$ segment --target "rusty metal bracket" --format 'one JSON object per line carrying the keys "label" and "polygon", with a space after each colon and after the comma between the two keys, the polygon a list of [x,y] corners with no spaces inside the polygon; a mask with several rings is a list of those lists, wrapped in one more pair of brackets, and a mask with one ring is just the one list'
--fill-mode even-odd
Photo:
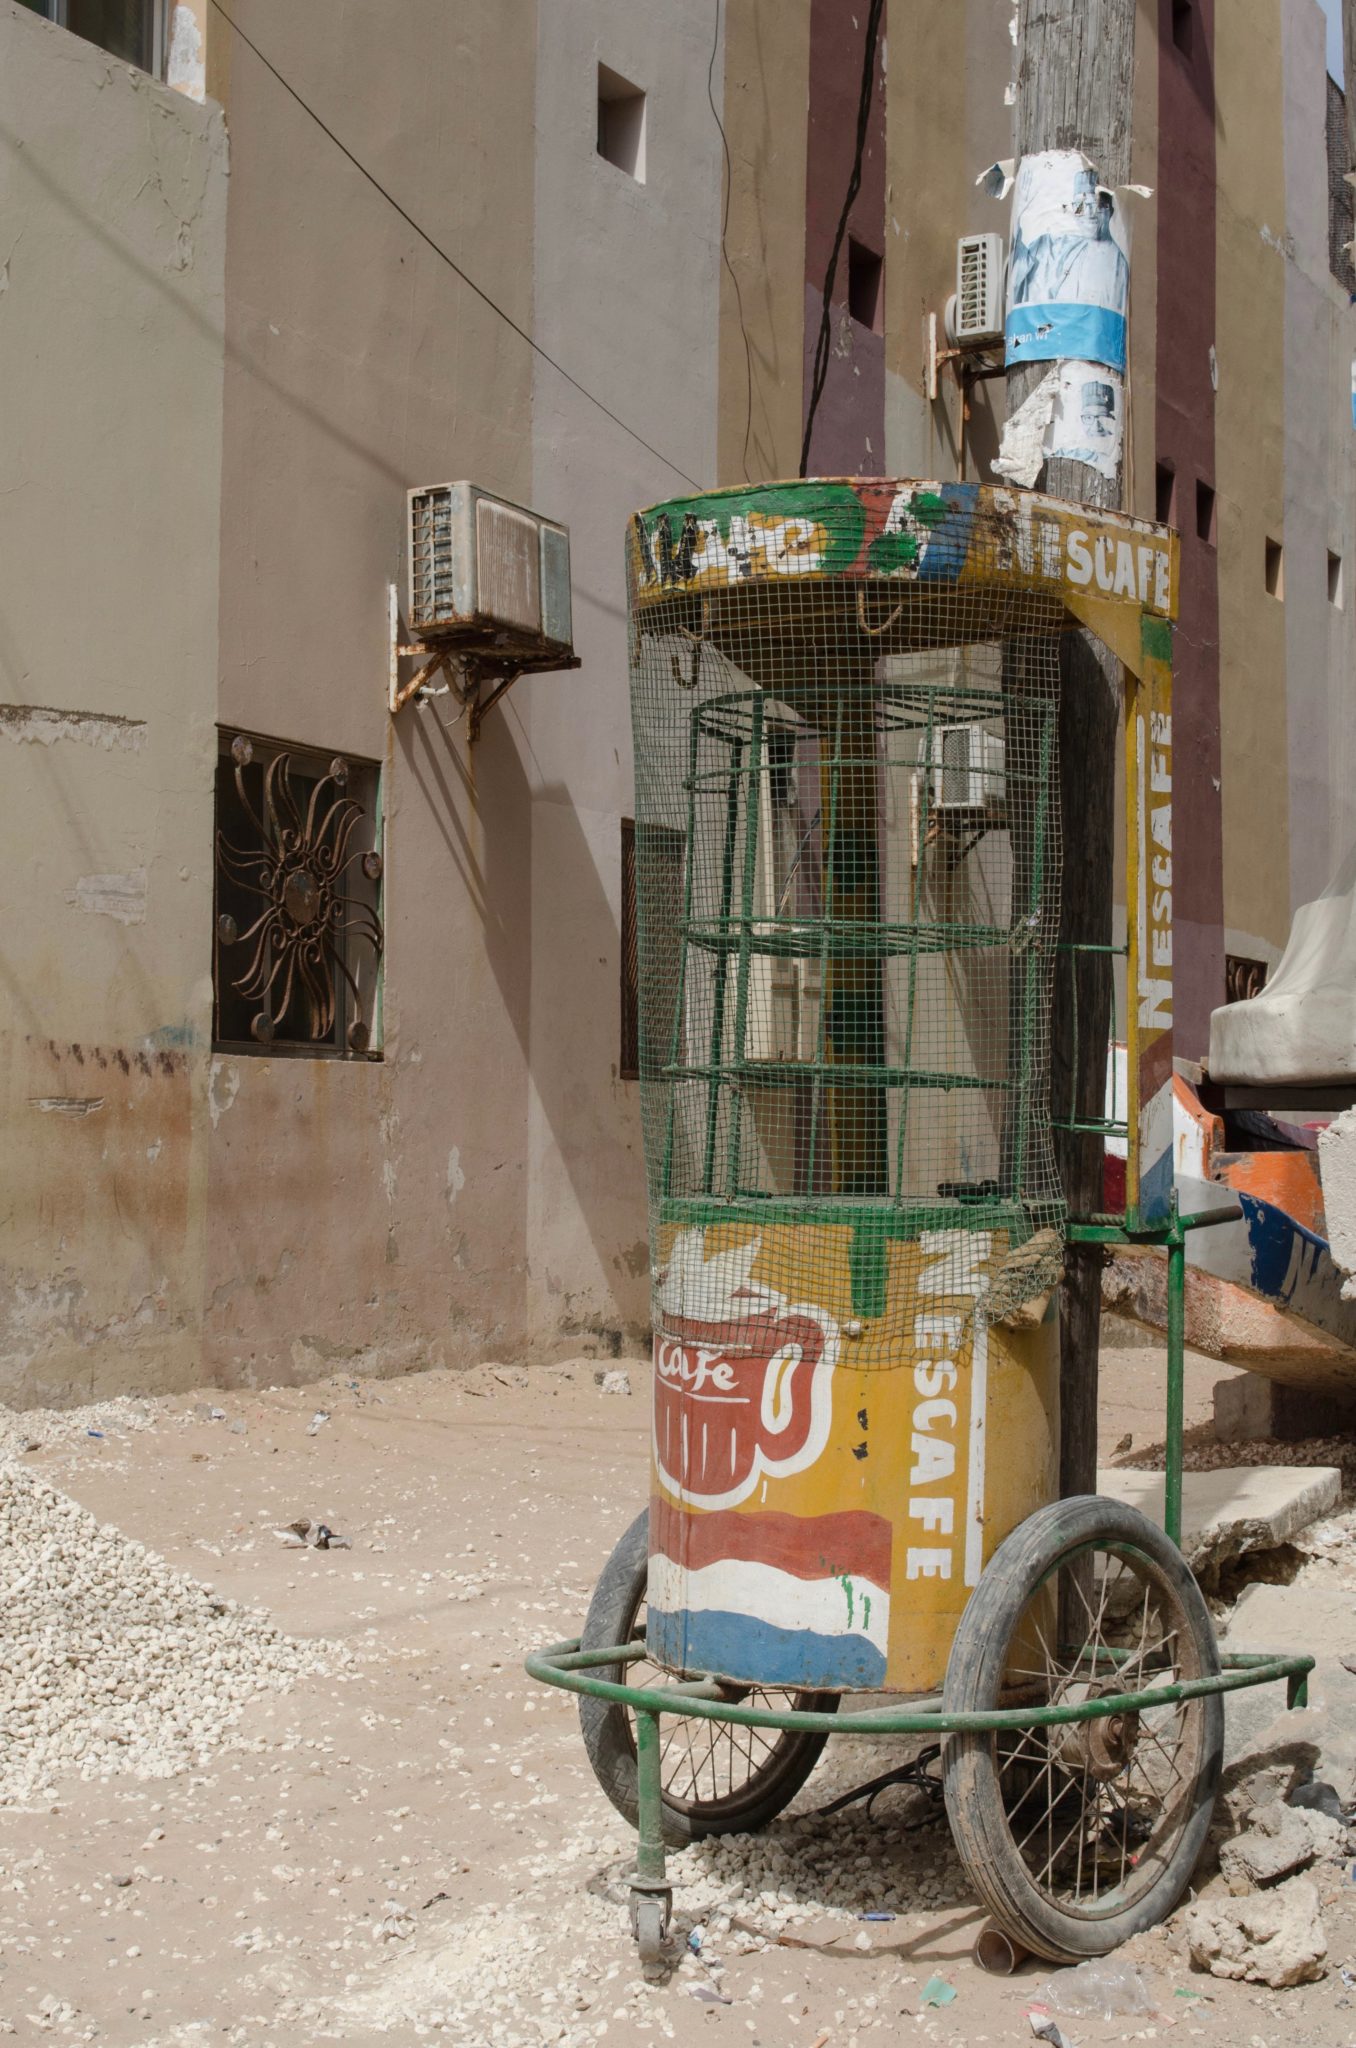
{"label": "rusty metal bracket", "polygon": [[[429,691],[440,673],[467,715],[469,743],[477,742],[485,716],[522,674],[579,668],[582,661],[572,653],[489,651],[464,641],[400,643],[397,587],[388,585],[389,647],[388,709],[393,718],[413,699]],[[423,658],[419,668],[406,683],[399,681],[399,660]]]}
{"label": "rusty metal bracket", "polygon": [[989,341],[967,343],[954,346],[938,347],[938,315],[931,313],[927,316],[926,367],[928,400],[935,401],[939,395],[940,372],[944,366],[950,365],[962,390],[963,399],[968,411],[968,384],[1005,375],[1005,342],[1001,336]]}

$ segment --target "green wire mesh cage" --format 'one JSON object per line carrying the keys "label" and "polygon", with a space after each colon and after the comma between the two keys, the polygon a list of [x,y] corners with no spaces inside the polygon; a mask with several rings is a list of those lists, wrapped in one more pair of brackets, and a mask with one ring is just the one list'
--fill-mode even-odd
{"label": "green wire mesh cage", "polygon": [[961,489],[883,487],[813,484],[716,495],[637,514],[628,551],[635,748],[641,1078],[652,1222],[716,1204],[789,1209],[801,1220],[884,1204],[912,1228],[1003,1228],[1014,1243],[1062,1219],[1050,1124],[1049,1035],[1061,882],[1056,761],[1061,604],[1046,590],[1003,583],[1013,532]]}

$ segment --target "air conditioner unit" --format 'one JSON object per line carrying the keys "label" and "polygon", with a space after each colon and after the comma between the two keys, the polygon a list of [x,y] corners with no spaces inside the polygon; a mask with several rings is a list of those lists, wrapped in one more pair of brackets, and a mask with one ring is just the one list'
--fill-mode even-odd
{"label": "air conditioner unit", "polygon": [[478,631],[495,643],[562,648],[572,645],[569,529],[463,481],[412,489],[408,492],[409,626],[422,639],[474,638]]}
{"label": "air conditioner unit", "polygon": [[946,307],[946,329],[953,346],[998,340],[1004,331],[1004,258],[1002,237],[994,232],[962,236],[957,242],[956,291]]}
{"label": "air conditioner unit", "polygon": [[933,729],[930,763],[931,804],[935,813],[959,810],[991,809],[1002,804],[1005,796],[1005,748],[1003,738],[978,725],[947,725]]}

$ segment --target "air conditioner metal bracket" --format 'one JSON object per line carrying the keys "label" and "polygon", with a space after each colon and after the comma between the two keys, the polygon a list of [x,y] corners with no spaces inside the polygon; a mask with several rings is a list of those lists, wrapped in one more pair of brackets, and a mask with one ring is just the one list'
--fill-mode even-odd
{"label": "air conditioner metal bracket", "polygon": [[[414,698],[424,701],[436,693],[435,680],[441,675],[467,715],[469,742],[475,745],[486,715],[522,674],[579,668],[582,660],[571,651],[539,648],[486,647],[481,636],[471,641],[461,636],[409,644],[401,644],[397,588],[391,583],[389,591],[389,663],[388,708],[393,718]],[[406,682],[399,681],[399,664],[402,659],[418,659],[421,665]]]}

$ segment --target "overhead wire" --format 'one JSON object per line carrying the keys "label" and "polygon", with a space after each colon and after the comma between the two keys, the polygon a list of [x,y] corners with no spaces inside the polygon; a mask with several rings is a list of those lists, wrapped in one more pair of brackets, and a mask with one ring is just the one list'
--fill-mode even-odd
{"label": "overhead wire", "polygon": [[851,210],[860,191],[863,159],[875,84],[875,62],[884,0],[870,0],[864,40],[863,66],[857,116],[854,158],[823,285],[822,313],[813,366],[811,389],[802,444],[799,474],[804,478],[808,471],[814,421],[826,380],[831,344],[832,294],[838,262]]}
{"label": "overhead wire", "polygon": [[423,227],[341,139],[231,15],[220,0],[210,0],[213,7],[242,42],[337,149],[392,208],[403,221],[497,317],[564,380],[640,446],[698,492],[705,487],[649,441],[591,391],[506,310]]}

